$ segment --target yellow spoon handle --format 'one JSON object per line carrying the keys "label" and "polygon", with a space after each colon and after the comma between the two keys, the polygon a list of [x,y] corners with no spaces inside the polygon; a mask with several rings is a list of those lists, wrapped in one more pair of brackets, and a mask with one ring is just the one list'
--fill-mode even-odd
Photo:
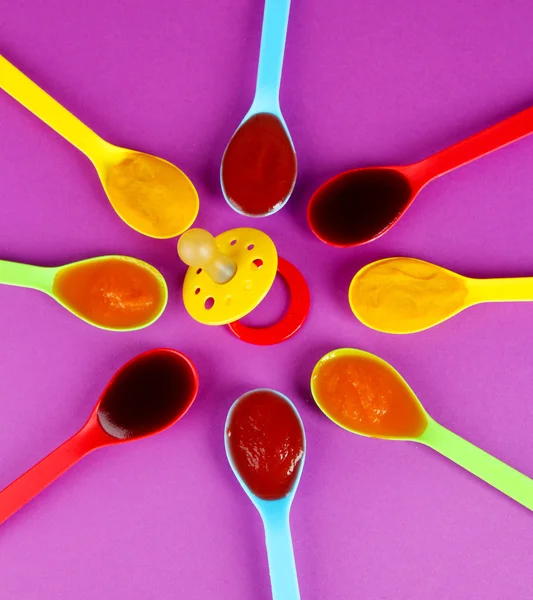
{"label": "yellow spoon handle", "polygon": [[0,87],[66,139],[93,161],[101,153],[106,142],[85,125],[2,56],[0,54]]}
{"label": "yellow spoon handle", "polygon": [[469,284],[470,298],[473,303],[490,302],[529,301],[533,301],[533,277],[523,277],[521,278],[481,279],[473,279],[469,280]]}

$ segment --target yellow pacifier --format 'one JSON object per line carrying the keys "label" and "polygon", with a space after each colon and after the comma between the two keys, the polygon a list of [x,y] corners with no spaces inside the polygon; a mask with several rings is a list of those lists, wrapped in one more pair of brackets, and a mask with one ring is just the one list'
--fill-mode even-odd
{"label": "yellow pacifier", "polygon": [[193,318],[201,323],[209,325],[220,325],[232,323],[242,318],[258,306],[265,297],[273,284],[278,268],[278,257],[276,248],[269,236],[259,230],[251,228],[238,228],[224,232],[215,238],[208,232],[202,229],[190,229],[181,236],[178,243],[178,254],[182,261],[189,266],[183,285],[183,298],[186,309]]}

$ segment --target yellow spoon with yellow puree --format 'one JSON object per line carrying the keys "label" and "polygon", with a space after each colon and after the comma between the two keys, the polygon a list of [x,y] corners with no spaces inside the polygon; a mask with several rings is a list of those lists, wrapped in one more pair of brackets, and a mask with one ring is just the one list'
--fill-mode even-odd
{"label": "yellow spoon with yellow puree", "polygon": [[167,161],[152,155],[115,146],[104,140],[97,135],[4,58],[0,55],[0,87],[75,146],[90,159],[97,171],[110,203],[122,220],[135,230],[150,237],[161,239],[176,237],[189,228],[196,218],[199,208],[198,194],[192,183],[182,171]]}
{"label": "yellow spoon with yellow puree", "polygon": [[436,265],[418,259],[397,257],[380,260],[369,264],[356,273],[349,287],[349,303],[354,314],[361,322],[371,328],[385,333],[402,334],[418,332],[434,326],[446,320],[472,305],[485,302],[533,301],[533,277],[493,279],[479,279],[467,278]]}

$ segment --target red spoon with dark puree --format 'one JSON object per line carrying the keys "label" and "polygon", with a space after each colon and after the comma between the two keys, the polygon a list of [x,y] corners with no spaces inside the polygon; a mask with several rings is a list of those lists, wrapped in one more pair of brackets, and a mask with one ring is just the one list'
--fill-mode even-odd
{"label": "red spoon with dark puree", "polygon": [[405,166],[375,167],[346,171],[324,183],[312,196],[308,206],[308,221],[311,229],[319,239],[328,244],[339,247],[357,246],[379,238],[398,222],[424,186],[434,179],[457,168],[528,135],[533,132],[533,111],[532,107],[417,163]]}
{"label": "red spoon with dark puree", "polygon": [[177,422],[187,411],[196,397],[198,386],[198,377],[195,367],[189,359],[177,351],[168,349],[157,349],[142,354],[129,361],[117,372],[106,387],[88,420],[81,430],[24,474],[0,492],[0,524],[7,519],[84,456],[95,449],[110,445],[143,438],[160,432]]}

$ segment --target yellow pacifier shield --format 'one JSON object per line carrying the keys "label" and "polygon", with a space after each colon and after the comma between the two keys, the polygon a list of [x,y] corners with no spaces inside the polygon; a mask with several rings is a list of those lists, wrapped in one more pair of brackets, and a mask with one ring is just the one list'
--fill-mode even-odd
{"label": "yellow pacifier shield", "polygon": [[215,239],[219,250],[237,261],[237,270],[235,276],[227,283],[217,284],[200,268],[190,267],[186,274],[183,287],[183,298],[186,309],[193,318],[201,323],[209,325],[223,325],[240,319],[257,307],[267,294],[275,279],[278,261],[276,247],[270,238],[264,233],[256,229],[248,228],[237,228],[218,235]]}

